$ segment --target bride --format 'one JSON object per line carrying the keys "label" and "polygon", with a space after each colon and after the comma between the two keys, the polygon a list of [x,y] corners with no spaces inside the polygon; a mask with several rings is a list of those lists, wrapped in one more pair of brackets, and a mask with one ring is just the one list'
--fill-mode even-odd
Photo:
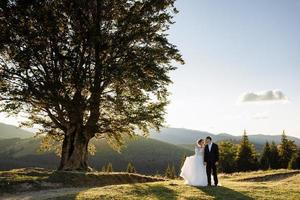
{"label": "bride", "polygon": [[207,178],[206,172],[206,168],[204,164],[204,149],[205,145],[203,139],[197,140],[197,144],[195,148],[195,155],[194,155],[187,157],[182,167],[180,175],[185,181],[185,184],[187,184],[195,186],[207,186],[208,183]]}

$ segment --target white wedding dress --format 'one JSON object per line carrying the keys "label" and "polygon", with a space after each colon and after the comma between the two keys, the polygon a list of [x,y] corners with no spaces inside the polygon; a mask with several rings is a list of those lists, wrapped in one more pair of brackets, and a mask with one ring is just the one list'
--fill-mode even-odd
{"label": "white wedding dress", "polygon": [[195,147],[195,155],[190,156],[186,158],[181,170],[180,176],[185,180],[185,184],[196,186],[207,186],[208,183],[207,178],[206,172],[206,168],[204,164],[204,148]]}

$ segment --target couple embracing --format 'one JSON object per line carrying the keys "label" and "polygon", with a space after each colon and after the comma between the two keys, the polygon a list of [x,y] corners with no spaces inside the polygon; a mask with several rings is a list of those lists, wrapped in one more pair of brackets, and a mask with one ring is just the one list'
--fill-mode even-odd
{"label": "couple embracing", "polygon": [[195,148],[195,155],[187,157],[182,167],[181,171],[180,176],[184,178],[186,184],[197,186],[212,186],[210,185],[218,186],[217,167],[219,158],[219,154],[218,145],[212,142],[212,138],[208,136],[205,140],[203,139],[199,139]]}

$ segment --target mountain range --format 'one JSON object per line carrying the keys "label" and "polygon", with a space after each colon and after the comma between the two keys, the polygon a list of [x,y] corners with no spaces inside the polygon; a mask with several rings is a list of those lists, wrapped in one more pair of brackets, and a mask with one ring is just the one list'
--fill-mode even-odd
{"label": "mountain range", "polygon": [[21,129],[15,126],[10,125],[2,123],[0,123],[0,139],[18,138],[26,138],[33,137],[34,135],[34,133]]}
{"label": "mountain range", "polygon": [[[105,140],[92,140],[91,142],[95,145],[97,150],[95,155],[89,155],[89,163],[94,169],[99,170],[105,165],[111,162],[115,171],[125,171],[127,167],[128,162],[132,163],[138,172],[145,174],[150,174],[163,173],[168,165],[174,165],[177,170],[179,170],[180,164],[184,156],[188,156],[193,154],[193,151],[183,147],[149,138],[146,138],[138,136],[133,139],[126,139],[125,144],[120,153],[116,152],[107,144]],[[40,152],[38,151],[42,138],[40,137],[29,137],[28,133],[25,130],[24,134],[28,138],[19,138],[19,134],[24,130],[20,129],[13,129],[9,126],[8,128],[0,129],[0,136],[5,135],[5,139],[0,139],[0,170],[6,170],[25,167],[40,167],[54,169],[58,167],[59,163],[59,158],[52,152]],[[9,133],[3,133],[7,130],[12,131]],[[7,126],[2,124],[1,128]]]}
{"label": "mountain range", "polygon": [[[187,129],[179,128],[162,128],[159,134],[158,132],[152,131],[150,135],[150,138],[169,143],[177,145],[195,144],[197,140],[201,138],[205,138],[208,136],[212,137],[213,141],[217,142],[219,141],[228,140],[235,141],[237,142],[241,140],[242,136],[236,136],[225,133],[217,134],[201,131]],[[281,135],[271,135],[258,134],[254,135],[248,135],[249,140],[253,143],[259,145],[264,145],[266,141],[270,142],[274,141],[276,143],[280,143],[281,139]],[[300,145],[300,139],[295,137],[289,136],[288,137],[288,138],[294,141],[298,145]]]}
{"label": "mountain range", "polygon": [[[229,134],[225,133],[215,134],[208,132],[188,129],[180,128],[162,128],[160,132],[151,131],[149,138],[150,138],[168,143],[178,145],[194,144],[198,139],[203,138],[210,136],[215,142],[226,140],[236,141],[240,141],[242,136],[236,136]],[[23,139],[33,137],[34,133],[19,128],[11,125],[3,124],[5,123],[0,123],[0,139],[19,138]],[[257,144],[264,145],[266,141],[272,142],[273,141],[276,143],[280,143],[281,139],[281,135],[275,135],[259,134],[253,135],[252,134],[248,135],[250,142]],[[300,145],[300,138],[289,136],[287,137],[294,141],[298,145]]]}
{"label": "mountain range", "polygon": [[[119,171],[125,171],[128,162],[132,162],[136,169],[141,173],[148,174],[163,173],[168,164],[174,165],[178,172],[181,162],[184,156],[188,156],[193,154],[193,150],[196,141],[200,138],[211,136],[215,142],[225,140],[229,140],[237,144],[242,136],[235,136],[228,134],[214,134],[207,132],[186,129],[172,128],[164,128],[158,133],[152,130],[148,138],[138,136],[134,139],[127,139],[125,144],[120,153],[115,151],[103,140],[93,140],[92,142],[96,147],[97,151],[95,155],[89,157],[89,162],[92,167],[98,170],[108,163],[112,163],[114,170]],[[38,152],[41,140],[40,137],[34,138],[34,133],[17,128],[13,126],[0,123],[0,170],[5,170],[24,167],[41,167],[55,169],[59,163],[59,158],[52,152]],[[249,135],[249,139],[255,146],[258,151],[262,150],[263,146],[266,141],[280,143],[281,135],[272,136],[268,135]],[[300,146],[300,138],[290,137],[288,138],[294,140],[297,145]]]}

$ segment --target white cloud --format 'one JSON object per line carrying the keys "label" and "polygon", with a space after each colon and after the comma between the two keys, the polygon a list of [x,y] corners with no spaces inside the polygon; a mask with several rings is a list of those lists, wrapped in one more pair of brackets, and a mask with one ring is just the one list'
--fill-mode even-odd
{"label": "white cloud", "polygon": [[243,103],[250,102],[276,102],[287,102],[288,100],[288,98],[284,95],[282,91],[276,90],[272,90],[268,91],[256,92],[257,93],[251,92],[245,93],[239,98],[239,102]]}

